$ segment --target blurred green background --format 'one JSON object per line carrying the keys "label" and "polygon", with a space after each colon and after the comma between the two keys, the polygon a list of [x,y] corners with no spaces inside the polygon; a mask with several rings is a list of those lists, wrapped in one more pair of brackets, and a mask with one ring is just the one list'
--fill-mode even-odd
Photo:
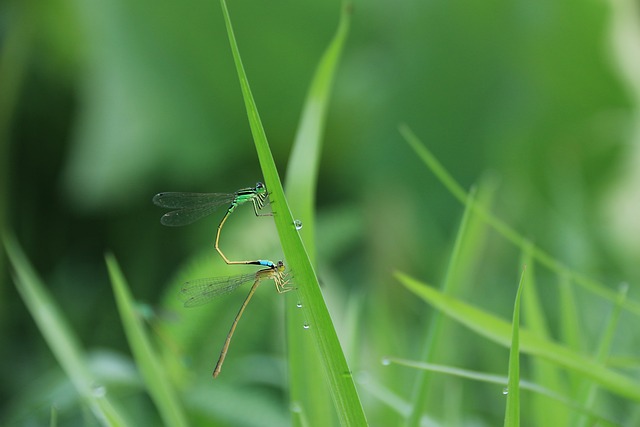
{"label": "blurred green background", "polygon": [[[410,294],[391,276],[396,269],[436,284],[442,279],[463,209],[439,183],[400,136],[397,125],[407,123],[465,188],[484,181],[494,188],[492,211],[563,263],[615,288],[622,280],[631,284],[631,299],[640,276],[640,158],[639,144],[640,40],[638,4],[630,1],[442,2],[409,0],[404,2],[354,1],[350,35],[336,77],[328,118],[318,185],[318,273],[352,370],[371,376],[408,400],[414,373],[404,368],[382,368],[379,360],[386,355],[418,359],[429,308]],[[180,323],[185,315],[175,294],[180,282],[198,274],[233,275],[212,252],[215,217],[182,229],[167,229],[158,223],[162,212],[150,200],[159,191],[230,192],[262,180],[218,1],[159,2],[149,1],[4,1],[0,7],[1,62],[0,67],[0,220],[14,233],[88,351],[114,363],[121,373],[130,358],[104,265],[104,251],[114,252],[138,300],[149,304],[167,324]],[[336,28],[340,1],[233,2],[229,6],[243,59],[280,174],[284,175],[303,100],[317,62]],[[0,419],[15,425],[46,425],[52,403],[59,404],[61,425],[96,423],[75,404],[72,391],[18,295],[4,256],[0,262]],[[222,380],[227,414],[199,414],[211,425],[275,425],[288,420],[281,299],[263,289],[239,328]],[[520,269],[520,251],[489,230],[473,270],[468,271],[467,300],[509,319]],[[208,310],[214,312],[182,352],[192,361],[203,390],[214,388],[209,371],[243,295],[235,295]],[[278,239],[270,219],[254,219],[248,207],[228,222],[223,236],[225,252],[236,258],[279,258]],[[442,362],[506,375],[507,350],[492,346],[464,329],[451,335],[455,356]],[[498,387],[463,385],[464,420],[487,426],[502,422],[503,406]],[[153,407],[134,383],[115,393],[140,420],[155,419]],[[401,418],[377,401],[364,385],[358,390],[372,425],[396,425]],[[586,330],[596,338],[607,304],[587,296],[579,310]],[[639,348],[638,328],[625,328],[616,338],[621,349]],[[536,272],[540,289],[554,289],[558,279],[541,268]],[[559,311],[554,291],[541,296],[553,321]],[[265,418],[250,417],[239,408],[264,408]],[[159,346],[172,347],[160,337]]]}

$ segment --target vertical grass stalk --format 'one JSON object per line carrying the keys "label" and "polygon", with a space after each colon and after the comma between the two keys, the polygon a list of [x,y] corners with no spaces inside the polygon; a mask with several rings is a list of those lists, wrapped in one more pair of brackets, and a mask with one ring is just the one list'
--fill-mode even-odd
{"label": "vertical grass stalk", "polygon": [[246,74],[244,70],[225,1],[220,0],[234,60],[254,141],[265,180],[270,192],[272,206],[274,210],[274,219],[288,265],[294,274],[302,309],[309,323],[307,332],[311,334],[318,350],[339,420],[344,426],[361,426],[368,425],[355,386],[352,374],[347,363],[319,286],[314,269],[294,222],[294,218],[285,197],[283,189],[249,85]]}

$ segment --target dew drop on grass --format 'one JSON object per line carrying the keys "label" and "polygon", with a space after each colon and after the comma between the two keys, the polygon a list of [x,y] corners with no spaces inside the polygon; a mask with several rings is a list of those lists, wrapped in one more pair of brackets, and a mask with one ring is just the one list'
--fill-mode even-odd
{"label": "dew drop on grass", "polygon": [[302,407],[300,403],[296,401],[295,401],[291,403],[290,408],[292,412],[297,413],[301,413],[302,411]]}
{"label": "dew drop on grass", "polygon": [[300,302],[299,301],[296,305],[297,308],[302,308],[302,303]]}
{"label": "dew drop on grass", "polygon": [[382,359],[381,362],[383,366],[389,366],[391,363],[390,359],[386,357]]}
{"label": "dew drop on grass", "polygon": [[102,385],[94,385],[92,388],[92,393],[95,397],[100,398],[105,397],[106,395],[106,387]]}
{"label": "dew drop on grass", "polygon": [[309,329],[310,327],[311,326],[307,323],[304,323],[303,328],[305,329]]}
{"label": "dew drop on grass", "polygon": [[508,393],[508,387],[504,387],[506,388],[503,388],[502,393],[503,395],[507,395]]}
{"label": "dew drop on grass", "polygon": [[303,226],[302,221],[296,219],[295,221],[294,219],[294,225],[296,229],[296,230],[300,230]]}

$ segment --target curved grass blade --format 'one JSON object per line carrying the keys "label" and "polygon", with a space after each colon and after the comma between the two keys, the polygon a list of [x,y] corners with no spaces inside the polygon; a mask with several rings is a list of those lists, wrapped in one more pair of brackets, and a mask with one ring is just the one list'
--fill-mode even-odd
{"label": "curved grass blade", "polygon": [[[628,288],[628,284],[624,283],[620,287],[618,300],[611,313],[608,318],[602,335],[599,341],[598,348],[595,357],[597,361],[604,364],[610,355],[613,347],[613,343],[616,332],[619,328],[619,323],[621,311],[621,304],[626,299]],[[589,383],[585,382],[579,391],[578,395],[581,402],[584,406],[591,407],[595,406],[595,402],[599,391],[597,384]],[[573,425],[581,427],[594,425],[593,420],[584,417]]]}
{"label": "curved grass blade", "polygon": [[[618,297],[616,292],[610,290],[603,284],[573,270],[558,261],[549,254],[536,246],[529,243],[525,237],[480,205],[473,205],[473,211],[507,240],[523,250],[530,244],[531,255],[542,265],[556,273],[570,277],[574,282],[590,292],[615,303]],[[468,195],[462,187],[418,138],[406,125],[400,125],[400,132],[407,142],[421,158],[437,178],[452,195],[464,205],[468,205]],[[623,308],[640,317],[640,302],[627,300],[623,304]]]}
{"label": "curved grass blade", "polygon": [[20,246],[13,236],[4,233],[4,245],[11,264],[14,270],[14,280],[17,288],[33,318],[51,350],[80,396],[89,407],[100,423],[105,426],[122,426],[133,425],[104,392],[104,388],[92,374],[87,363],[87,358],[77,338],[69,326],[60,309],[29,263]]}
{"label": "curved grass blade", "polygon": [[334,36],[316,68],[314,76],[308,91],[288,163],[287,174],[285,178],[285,186],[288,197],[291,201],[290,206],[296,213],[297,219],[301,219],[305,227],[299,231],[307,248],[310,260],[315,263],[315,200],[322,141],[332,85],[344,45],[348,35],[350,23],[350,10],[351,6],[349,2],[343,2],[338,27]]}
{"label": "curved grass blade", "polygon": [[[304,226],[299,232],[309,256],[310,261],[315,265],[316,242],[315,237],[315,205],[317,181],[323,134],[333,80],[349,30],[350,20],[349,5],[345,2],[342,6],[339,24],[334,36],[324,53],[317,67],[307,94],[288,164],[285,186],[291,209]],[[331,399],[327,388],[319,385],[325,385],[320,360],[313,344],[312,336],[299,326],[305,322],[303,314],[297,307],[297,292],[287,296],[286,315],[287,327],[290,398],[306,417],[313,420],[316,425],[335,425],[335,419],[331,410]],[[305,424],[295,415],[292,423],[299,426]]]}
{"label": "curved grass blade", "polygon": [[[566,347],[538,336],[521,327],[519,332],[521,352],[541,358],[565,368],[576,372],[614,393],[628,398],[640,403],[640,384],[594,360],[577,353]],[[436,308],[477,333],[497,343],[506,347],[510,345],[510,323],[489,313],[446,295],[402,273],[396,273],[397,279],[407,288]]]}
{"label": "curved grass blade", "polygon": [[[523,307],[522,312],[524,316],[522,322],[530,332],[544,339],[551,339],[552,335],[549,328],[543,304],[538,293],[535,271],[535,263],[527,246],[521,256],[521,264],[526,266],[526,286],[523,290],[522,301]],[[527,422],[536,425],[569,425],[570,414],[567,407],[555,402],[551,402],[543,396],[537,394],[532,396],[531,403],[531,415],[527,417]],[[544,384],[549,388],[563,394],[570,394],[564,376],[559,367],[539,358],[529,360],[529,367],[533,381],[540,384]],[[570,306],[560,304],[563,308],[561,316],[565,319],[570,312]],[[561,341],[566,345],[567,341]]]}
{"label": "curved grass blade", "polygon": [[118,308],[126,335],[138,368],[146,384],[147,390],[166,425],[179,427],[188,425],[181,405],[178,400],[176,391],[170,382],[144,327],[143,322],[137,312],[137,308],[124,277],[115,258],[112,254],[107,254],[105,258]]}
{"label": "curved grass blade", "polygon": [[221,0],[221,5],[237,72],[253,137],[265,180],[270,191],[271,202],[275,209],[274,220],[288,264],[295,273],[298,286],[298,293],[304,314],[309,321],[308,330],[317,346],[339,419],[342,425],[365,426],[367,422],[353,380],[353,376],[347,363],[319,286],[318,280],[304,245],[297,231],[267,140],[248,82],[242,63],[225,1]]}
{"label": "curved grass blade", "polygon": [[[391,357],[386,357],[384,360],[387,365],[394,364],[411,368],[449,375],[462,378],[505,386],[508,384],[508,377],[501,375],[489,374],[481,372],[468,370],[455,367]],[[589,407],[582,406],[577,402],[566,397],[548,388],[541,386],[537,383],[521,379],[519,383],[520,389],[530,391],[536,394],[553,400],[571,409],[591,417],[604,425],[611,426],[619,426],[620,424],[596,413]]]}
{"label": "curved grass blade", "polygon": [[[471,202],[466,208],[458,230],[442,287],[443,293],[452,293],[455,289],[454,274],[461,264],[461,257],[462,247],[468,230],[471,213],[470,206],[474,203],[475,195],[475,190],[473,190],[470,197],[472,198]],[[420,371],[415,377],[414,389],[411,401],[412,405],[405,423],[406,427],[418,427],[421,421],[423,410],[428,401],[428,390],[429,376],[427,371]],[[431,316],[425,336],[424,348],[422,356],[422,361],[429,362],[433,360],[436,350],[440,345],[443,327],[443,316],[441,312],[434,311]]]}

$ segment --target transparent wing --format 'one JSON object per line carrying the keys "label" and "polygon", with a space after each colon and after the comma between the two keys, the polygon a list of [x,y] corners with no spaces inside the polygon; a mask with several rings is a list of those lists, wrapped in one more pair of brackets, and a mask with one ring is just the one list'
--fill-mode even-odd
{"label": "transparent wing", "polygon": [[250,273],[236,276],[198,279],[186,282],[181,289],[181,295],[184,301],[184,307],[192,307],[205,304],[218,297],[232,292],[243,284],[257,280],[256,273]]}
{"label": "transparent wing", "polygon": [[172,192],[158,193],[153,199],[153,203],[161,207],[179,209],[168,213],[162,216],[161,223],[167,226],[181,226],[190,224],[202,218],[211,214],[222,205],[231,205],[235,197],[235,194],[221,193],[192,193]]}
{"label": "transparent wing", "polygon": [[181,226],[188,225],[196,221],[213,213],[220,205],[215,206],[211,206],[194,209],[185,209],[173,211],[165,214],[161,217],[161,223],[166,226]]}
{"label": "transparent wing", "polygon": [[219,206],[223,204],[230,204],[236,195],[232,193],[200,193],[178,192],[164,192],[156,194],[153,198],[153,203],[160,207],[177,209],[196,208],[206,205],[212,205]]}

